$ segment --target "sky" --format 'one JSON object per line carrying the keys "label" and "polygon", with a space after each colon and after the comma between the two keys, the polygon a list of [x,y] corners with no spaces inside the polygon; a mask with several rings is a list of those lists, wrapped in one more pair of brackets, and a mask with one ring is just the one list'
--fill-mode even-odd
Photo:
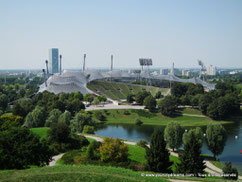
{"label": "sky", "polygon": [[88,68],[95,67],[110,67],[110,55],[114,54],[114,67],[118,68],[139,67],[139,58],[152,58],[154,67],[171,67],[174,61],[176,67],[180,68],[191,67],[198,67],[197,60],[200,59],[206,64],[211,64],[218,67],[242,67],[242,0],[20,0],[0,0],[0,69],[40,69],[45,67],[45,60],[49,59],[48,54],[48,48],[58,48],[63,57],[63,65],[64,69],[72,68],[81,69],[83,61],[83,54],[87,54],[86,63]]}

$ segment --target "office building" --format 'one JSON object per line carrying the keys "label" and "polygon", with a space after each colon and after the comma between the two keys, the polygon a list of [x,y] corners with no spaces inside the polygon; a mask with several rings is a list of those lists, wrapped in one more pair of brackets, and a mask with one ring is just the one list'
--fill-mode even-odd
{"label": "office building", "polygon": [[49,49],[49,69],[51,74],[58,73],[59,71],[59,52],[58,48],[53,48]]}
{"label": "office building", "polygon": [[206,65],[206,74],[209,75],[216,75],[216,67],[212,65],[208,64],[210,65]]}

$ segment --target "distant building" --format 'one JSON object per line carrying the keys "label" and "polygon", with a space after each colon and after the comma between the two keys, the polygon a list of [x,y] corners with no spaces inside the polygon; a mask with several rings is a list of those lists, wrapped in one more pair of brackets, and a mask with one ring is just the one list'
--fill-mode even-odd
{"label": "distant building", "polygon": [[51,48],[53,49],[49,49],[49,70],[51,74],[58,73],[59,71],[59,52],[58,48]]}
{"label": "distant building", "polygon": [[193,73],[189,70],[182,70],[182,76],[186,76],[189,77],[193,74],[190,73]]}
{"label": "distant building", "polygon": [[216,67],[212,65],[206,65],[206,74],[209,75],[216,75]]}
{"label": "distant building", "polygon": [[168,69],[160,69],[160,75],[168,75],[169,71]]}

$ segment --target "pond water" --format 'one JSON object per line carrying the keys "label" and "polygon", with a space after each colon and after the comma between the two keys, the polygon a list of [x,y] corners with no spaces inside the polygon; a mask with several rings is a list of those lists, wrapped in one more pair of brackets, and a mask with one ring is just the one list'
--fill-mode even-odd
{"label": "pond water", "polygon": [[[156,126],[144,125],[140,126],[129,124],[112,124],[108,125],[105,125],[97,129],[95,133],[96,135],[101,136],[107,137],[108,136],[115,138],[117,137],[126,140],[130,141],[134,141],[136,142],[142,139],[147,141],[149,142],[152,134],[155,129],[162,126]],[[242,121],[231,124],[224,125],[228,135],[227,141],[223,153],[219,156],[218,157],[219,160],[223,162],[230,161],[232,162],[234,167],[238,169],[241,174],[242,172],[242,154],[240,154],[240,150],[242,150]],[[213,154],[209,151],[205,140],[204,141],[202,151],[203,154],[208,154],[212,155]],[[205,134],[206,127],[202,127],[202,128]],[[183,127],[186,129],[191,129],[191,127]],[[234,137],[237,136],[237,139]]]}

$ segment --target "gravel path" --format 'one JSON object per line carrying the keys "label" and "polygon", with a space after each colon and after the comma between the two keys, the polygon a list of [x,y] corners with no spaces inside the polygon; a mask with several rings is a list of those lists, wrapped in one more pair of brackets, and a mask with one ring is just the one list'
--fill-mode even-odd
{"label": "gravel path", "polygon": [[56,161],[61,158],[61,157],[65,154],[63,153],[52,157],[52,160],[49,164],[49,166],[55,166],[56,165]]}
{"label": "gravel path", "polygon": [[144,106],[140,106],[136,105],[135,106],[131,105],[116,105],[112,103],[110,104],[104,104],[104,106],[101,105],[97,106],[92,105],[86,108],[85,111],[99,110],[108,109],[144,109]]}

